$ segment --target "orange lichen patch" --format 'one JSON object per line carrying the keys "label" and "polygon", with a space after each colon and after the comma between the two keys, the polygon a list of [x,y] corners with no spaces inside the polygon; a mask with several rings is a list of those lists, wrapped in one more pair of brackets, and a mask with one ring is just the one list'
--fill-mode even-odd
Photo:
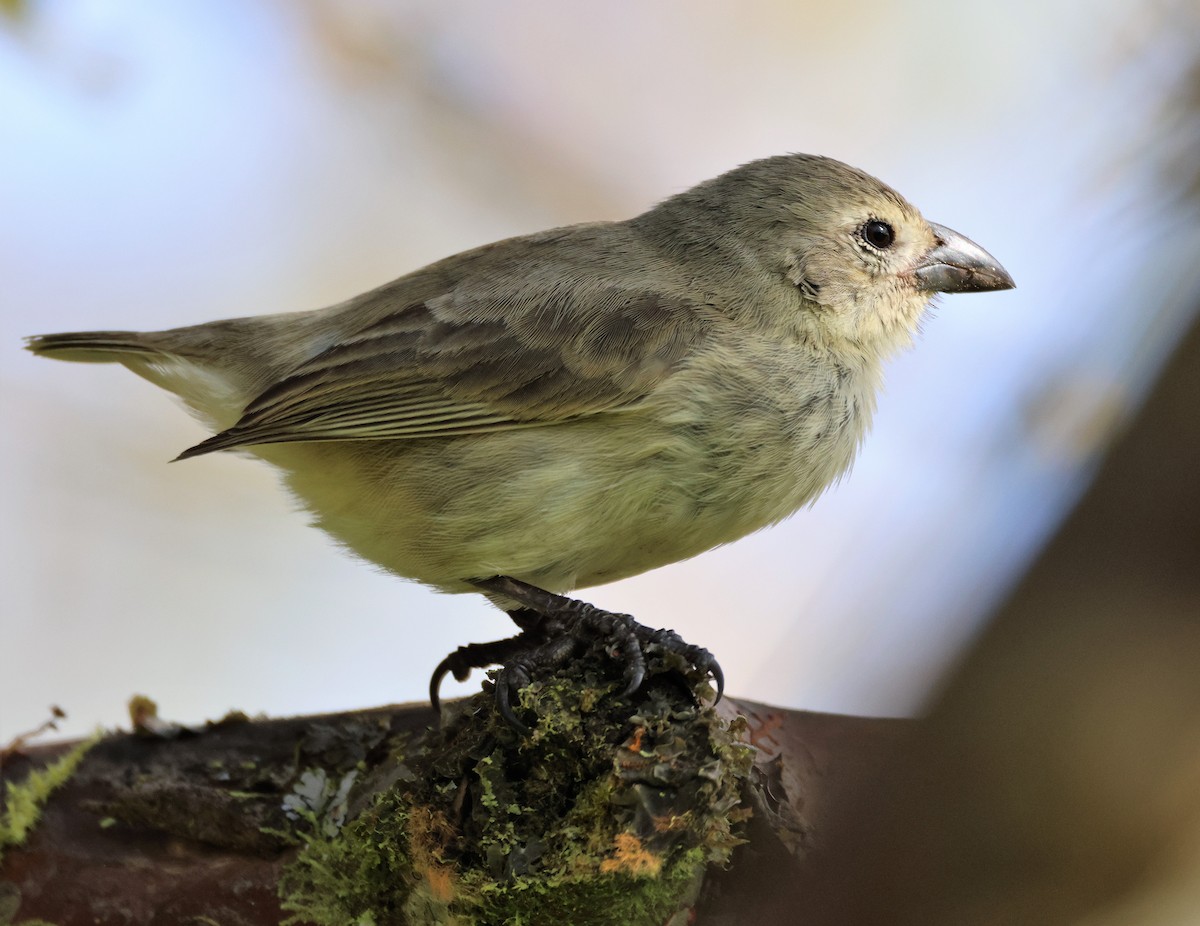
{"label": "orange lichen patch", "polygon": [[614,857],[604,860],[599,868],[603,874],[621,872],[634,877],[654,877],[660,873],[663,862],[661,857],[645,848],[640,839],[634,834],[625,832],[616,834],[614,841]]}
{"label": "orange lichen patch", "polygon": [[449,903],[456,895],[456,879],[452,866],[444,862],[444,849],[453,835],[453,829],[443,815],[424,807],[417,806],[410,809],[408,824],[409,836],[409,850],[412,867],[426,882],[431,896],[441,903]]}
{"label": "orange lichen patch", "polygon": [[455,896],[455,881],[452,870],[448,867],[442,866],[427,869],[424,873],[430,895],[439,902],[448,904]]}

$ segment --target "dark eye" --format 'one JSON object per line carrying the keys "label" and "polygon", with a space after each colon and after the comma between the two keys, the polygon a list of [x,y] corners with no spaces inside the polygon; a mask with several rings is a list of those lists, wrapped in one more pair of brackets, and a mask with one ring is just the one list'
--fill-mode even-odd
{"label": "dark eye", "polygon": [[871,220],[864,224],[861,230],[861,234],[864,240],[874,248],[882,250],[889,248],[894,242],[895,235],[891,224],[878,220]]}

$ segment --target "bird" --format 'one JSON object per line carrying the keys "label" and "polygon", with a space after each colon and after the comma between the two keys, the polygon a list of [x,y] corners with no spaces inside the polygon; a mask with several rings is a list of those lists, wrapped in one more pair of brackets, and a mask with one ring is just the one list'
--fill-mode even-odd
{"label": "bird", "polygon": [[500,663],[495,685],[499,711],[518,730],[529,730],[513,709],[520,689],[597,637],[625,660],[626,696],[642,684],[647,647],[671,648],[724,685],[719,666],[708,651],[567,595],[683,560],[783,520],[811,502],[848,470],[868,430],[887,358],[910,346],[936,294],[1005,290],[1015,283],[993,256],[963,235],[925,219],[899,193],[865,172],[823,155],[789,154],[752,161],[672,196],[630,220],[576,224],[502,240],[445,258],[336,305],[313,310],[234,318],[152,332],[96,331],[33,336],[25,346],[39,356],[75,361],[116,362],[178,397],[214,434],[179,454],[180,461],[217,451],[244,452],[272,464],[315,523],[355,556],[446,593],[481,592],[511,615],[520,632],[505,640],[462,646],[439,664],[430,687],[434,706],[442,677]]}

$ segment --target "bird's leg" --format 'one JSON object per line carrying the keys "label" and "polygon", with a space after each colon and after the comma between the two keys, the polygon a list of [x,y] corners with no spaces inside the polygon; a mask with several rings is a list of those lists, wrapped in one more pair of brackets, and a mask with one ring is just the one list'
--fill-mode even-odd
{"label": "bird's leg", "polygon": [[479,588],[521,604],[522,608],[509,612],[523,633],[510,639],[462,647],[440,664],[431,682],[431,700],[437,706],[436,687],[449,671],[462,680],[471,668],[498,663],[503,665],[496,679],[497,706],[505,720],[520,732],[528,730],[513,714],[513,696],[526,686],[538,670],[554,669],[587,643],[600,640],[608,654],[624,662],[625,698],[640,688],[646,673],[646,652],[654,650],[677,654],[695,668],[714,677],[718,700],[723,690],[723,673],[713,656],[706,649],[685,643],[674,631],[650,629],[638,623],[629,615],[612,613],[505,576],[471,580]]}
{"label": "bird's leg", "polygon": [[532,608],[524,607],[515,609],[506,612],[521,631],[526,632],[534,630],[544,622],[544,614]]}

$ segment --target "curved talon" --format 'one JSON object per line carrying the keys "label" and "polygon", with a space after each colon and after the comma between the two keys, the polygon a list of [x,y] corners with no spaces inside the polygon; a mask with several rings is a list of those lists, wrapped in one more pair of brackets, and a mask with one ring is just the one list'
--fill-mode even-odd
{"label": "curved talon", "polygon": [[440,685],[445,676],[451,671],[452,654],[444,658],[437,666],[432,674],[429,685],[429,697],[432,709],[440,717]]}
{"label": "curved talon", "polygon": [[708,650],[701,647],[691,646],[687,648],[686,656],[693,666],[711,676],[715,684],[716,694],[714,705],[720,702],[723,696],[725,680],[723,671],[717,661]]}
{"label": "curved talon", "polygon": [[477,666],[471,660],[471,648],[483,649],[487,644],[481,645],[476,644],[467,646],[460,647],[445,657],[438,665],[432,674],[429,685],[429,692],[431,705],[434,711],[440,715],[440,685],[447,674],[452,674],[457,681],[463,682],[469,677],[471,669]]}
{"label": "curved talon", "polygon": [[470,662],[467,647],[460,647],[440,661],[432,674],[429,685],[429,692],[432,709],[440,716],[440,685],[447,674],[452,674],[456,680],[461,682],[467,679],[473,666]]}
{"label": "curved talon", "polygon": [[708,670],[716,684],[717,693],[714,701],[714,705],[720,702],[723,696],[725,681],[724,675],[718,662],[710,656],[710,662]]}
{"label": "curved talon", "polygon": [[[502,668],[496,677],[495,697],[498,711],[506,723],[520,735],[527,736],[531,734],[531,729],[516,717],[511,701],[511,693],[520,691],[530,680],[528,674],[520,665]],[[518,682],[514,677],[519,671],[525,682]]]}
{"label": "curved talon", "polygon": [[696,669],[712,676],[717,691],[714,705],[720,701],[723,696],[725,680],[720,665],[708,650],[702,647],[686,644],[679,634],[672,630],[663,628],[650,632],[646,637],[646,645],[653,645],[679,654]]}
{"label": "curved talon", "polygon": [[625,698],[631,697],[643,685],[646,669],[645,658],[640,646],[634,634],[630,631],[621,643],[626,664],[624,675],[627,681],[626,687],[621,693],[620,697]]}
{"label": "curved talon", "polygon": [[625,675],[629,680],[625,689],[621,692],[620,697],[625,698],[632,697],[641,686],[645,678],[644,666],[640,660],[636,663],[630,663],[626,670]]}

